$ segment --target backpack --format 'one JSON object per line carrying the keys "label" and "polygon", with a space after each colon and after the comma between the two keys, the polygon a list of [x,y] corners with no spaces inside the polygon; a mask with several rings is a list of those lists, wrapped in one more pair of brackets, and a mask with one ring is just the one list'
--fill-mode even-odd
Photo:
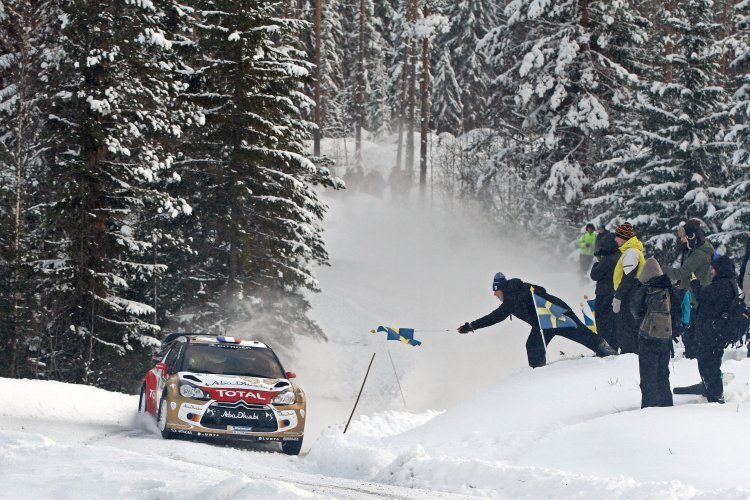
{"label": "backpack", "polygon": [[645,302],[646,310],[644,318],[640,326],[640,331],[649,337],[669,340],[672,336],[672,328],[671,299],[669,290],[663,288],[651,287],[647,287],[645,293]]}
{"label": "backpack", "polygon": [[742,341],[743,336],[745,336],[750,328],[750,310],[745,303],[744,298],[740,295],[736,295],[730,304],[728,310],[721,315],[719,321],[714,323],[713,327],[718,339],[719,339],[725,348],[732,346]]}

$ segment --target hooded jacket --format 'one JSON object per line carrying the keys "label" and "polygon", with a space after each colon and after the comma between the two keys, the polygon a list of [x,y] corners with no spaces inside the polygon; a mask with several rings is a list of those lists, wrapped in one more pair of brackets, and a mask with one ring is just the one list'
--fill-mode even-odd
{"label": "hooded jacket", "polygon": [[684,255],[682,264],[680,268],[665,268],[664,271],[670,280],[679,282],[678,288],[682,290],[688,290],[694,275],[702,286],[707,286],[711,281],[710,272],[711,262],[714,250],[712,246],[709,242],[704,240],[692,249],[685,247],[687,251]]}
{"label": "hooded jacket", "polygon": [[615,298],[624,301],[637,281],[637,277],[639,276],[645,262],[643,251],[643,245],[635,235],[619,248],[622,254],[615,267],[613,278],[613,285],[615,292]]}
{"label": "hooded jacket", "polygon": [[718,342],[712,328],[713,323],[719,321],[723,313],[728,311],[737,293],[736,273],[732,261],[726,256],[719,256],[713,261],[712,266],[715,271],[715,275],[709,285],[702,288],[699,295],[699,303],[696,320],[696,326],[699,332],[699,343],[702,348],[710,348]]}
{"label": "hooded jacket", "polygon": [[578,240],[580,253],[581,255],[590,256],[594,255],[595,248],[595,244],[597,235],[594,231],[590,232],[586,231]]}
{"label": "hooded jacket", "polygon": [[596,282],[596,290],[595,292],[597,297],[612,297],[614,293],[613,276],[615,267],[620,257],[620,253],[613,233],[608,233],[601,234],[597,240],[598,250],[594,253],[600,259],[593,264],[590,274],[591,279]]}
{"label": "hooded jacket", "polygon": [[640,319],[639,335],[649,338],[667,340],[672,337],[673,312],[679,311],[680,304],[675,294],[670,281],[668,277],[664,275],[656,259],[652,257],[645,261],[642,271],[638,278],[638,284],[631,302],[631,309],[636,319]]}
{"label": "hooded jacket", "polygon": [[504,320],[509,316],[514,316],[535,328],[539,329],[535,305],[532,300],[531,287],[533,287],[535,294],[555,304],[559,303],[559,299],[553,296],[549,295],[543,287],[523,282],[517,278],[513,278],[508,280],[503,289],[503,301],[500,307],[499,307],[487,315],[474,321],[470,322],[472,329],[478,329],[493,325]]}

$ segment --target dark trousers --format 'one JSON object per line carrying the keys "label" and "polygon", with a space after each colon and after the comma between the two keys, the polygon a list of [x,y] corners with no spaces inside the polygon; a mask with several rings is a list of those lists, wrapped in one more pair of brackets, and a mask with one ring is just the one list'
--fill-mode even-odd
{"label": "dark trousers", "polygon": [[612,302],[613,296],[609,294],[605,295],[597,295],[595,305],[595,318],[598,335],[606,340],[613,349],[617,350],[619,346],[616,336],[615,327],[615,316],[612,310]]}
{"label": "dark trousers", "polygon": [[669,363],[671,355],[671,340],[653,339],[639,336],[639,361],[640,385],[642,396],[642,408],[673,406],[673,402],[669,379]]}
{"label": "dark trousers", "polygon": [[638,353],[638,332],[639,326],[629,309],[628,301],[624,300],[621,306],[620,312],[616,314],[614,320],[617,339],[617,344],[622,354],[629,353]]}
{"label": "dark trousers", "polygon": [[709,347],[699,349],[697,361],[700,375],[706,390],[706,395],[709,402],[716,402],[722,399],[723,393],[723,386],[721,370],[721,365],[724,349],[721,347]]}
{"label": "dark trousers", "polygon": [[[569,339],[582,345],[598,353],[602,339],[581,323],[575,328],[565,328],[549,329],[544,331],[544,337],[547,345],[555,336],[559,336]],[[545,351],[545,346],[538,328],[534,328],[530,333],[526,343],[527,356],[529,365],[533,368],[544,366],[546,364]]]}

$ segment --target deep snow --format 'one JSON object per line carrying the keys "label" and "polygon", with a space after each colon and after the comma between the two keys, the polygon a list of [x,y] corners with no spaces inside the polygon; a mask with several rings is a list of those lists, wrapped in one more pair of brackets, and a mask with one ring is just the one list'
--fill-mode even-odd
{"label": "deep snow", "polygon": [[[726,389],[727,405],[708,404],[699,396],[675,396],[676,407],[641,410],[636,356],[599,359],[566,339],[555,339],[550,346],[551,365],[534,371],[526,367],[524,343],[530,327],[516,319],[467,335],[458,335],[454,328],[499,306],[489,287],[496,270],[537,283],[576,306],[591,289],[578,281],[577,262],[549,258],[542,242],[527,242],[512,234],[497,236],[491,228],[479,226],[472,213],[428,201],[401,206],[390,199],[348,192],[327,196],[331,209],[325,225],[332,266],[318,269],[322,293],[311,296],[312,314],[330,338],[327,344],[304,340],[283,360],[287,369],[297,372],[309,399],[309,419],[303,455],[299,457],[186,441],[162,441],[150,419],[136,417],[136,396],[115,394],[89,387],[50,382],[0,379],[0,474],[0,498],[446,498],[474,496],[501,498],[750,498],[750,477],[747,471],[750,364],[745,349],[727,352],[723,368],[736,376]],[[414,348],[368,332],[380,324],[415,328],[424,345]],[[672,386],[698,382],[695,361],[679,358],[672,364]],[[367,164],[387,174],[392,147],[369,144],[364,153]],[[372,353],[377,355],[358,410],[346,436],[342,432]]]}

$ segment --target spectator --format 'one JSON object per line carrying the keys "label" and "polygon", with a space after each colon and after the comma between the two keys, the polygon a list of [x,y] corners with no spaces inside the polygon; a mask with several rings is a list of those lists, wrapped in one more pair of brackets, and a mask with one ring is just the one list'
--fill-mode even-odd
{"label": "spectator", "polygon": [[597,235],[594,232],[594,225],[590,223],[585,226],[585,233],[578,239],[579,247],[579,260],[581,273],[585,276],[587,276],[592,265],[594,254],[594,248]]}
{"label": "spectator", "polygon": [[673,291],[670,280],[663,273],[657,261],[653,257],[646,260],[639,278],[640,285],[634,295],[631,306],[635,317],[641,320],[639,327],[639,361],[640,383],[642,398],[641,408],[659,406],[672,406],[673,402],[669,379],[669,362],[672,350],[671,346],[673,317],[680,305]]}
{"label": "spectator", "polygon": [[597,244],[599,248],[595,253],[595,261],[590,273],[590,278],[596,282],[595,299],[595,315],[598,335],[605,339],[615,351],[619,347],[615,333],[615,319],[612,307],[612,301],[614,297],[613,274],[620,256],[614,233],[606,232],[597,236]]}
{"label": "spectator", "polygon": [[[638,240],[633,227],[628,221],[616,227],[615,240],[621,253],[613,273],[613,279],[614,297],[612,303],[612,309],[615,314],[615,325],[618,345],[621,353],[638,353],[638,324],[629,309],[630,300],[645,260],[643,253],[643,244]],[[621,310],[623,302],[627,306]]]}
{"label": "spectator", "polygon": [[529,365],[533,368],[544,366],[546,362],[546,345],[557,335],[567,338],[592,350],[600,357],[616,354],[606,341],[592,332],[580,321],[575,314],[570,314],[570,318],[576,323],[574,328],[557,328],[544,330],[544,344],[540,330],[536,306],[530,288],[534,287],[534,293],[555,305],[572,312],[571,308],[562,300],[550,294],[542,287],[523,282],[516,278],[507,280],[504,274],[499,272],[493,278],[493,293],[503,304],[489,314],[472,322],[468,322],[458,328],[458,333],[468,333],[478,329],[490,326],[500,322],[512,315],[530,325],[532,329],[526,342],[526,348]]}

